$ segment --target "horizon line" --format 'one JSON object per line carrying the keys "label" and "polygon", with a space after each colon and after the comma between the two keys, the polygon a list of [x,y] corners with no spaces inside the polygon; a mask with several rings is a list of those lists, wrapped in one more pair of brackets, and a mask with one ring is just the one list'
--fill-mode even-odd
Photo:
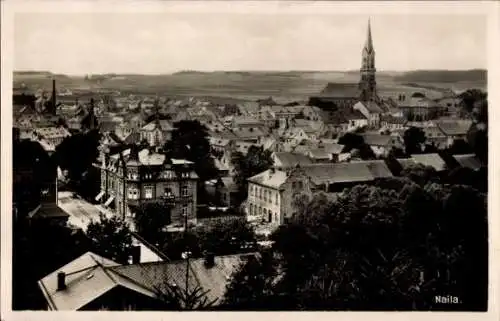
{"label": "horizon line", "polygon": [[[191,70],[187,69],[183,69],[174,71],[156,73],[140,72],[119,72],[75,73],[57,72],[46,70],[14,69],[12,73],[48,73],[54,75],[79,76],[106,75],[114,74],[115,75],[136,75],[153,76],[172,75],[178,73],[215,73],[219,72],[232,73],[256,73],[260,72],[273,73],[286,73],[299,72],[322,73],[335,72],[346,73],[359,72],[359,69],[333,69],[329,70],[321,69],[287,69],[277,70],[255,69],[229,69],[209,70],[195,69]],[[451,69],[447,68],[439,69],[441,68],[431,68],[427,69],[423,68],[402,70],[398,69],[387,69],[377,70],[377,73],[383,73],[396,72],[403,73],[407,72],[430,71],[449,71],[453,72],[460,71],[483,71],[488,72],[487,68],[476,67],[478,68]]]}

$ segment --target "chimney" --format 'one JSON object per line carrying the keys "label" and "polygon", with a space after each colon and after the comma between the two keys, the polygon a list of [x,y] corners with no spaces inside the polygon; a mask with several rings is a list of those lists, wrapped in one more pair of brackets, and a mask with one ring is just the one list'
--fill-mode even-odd
{"label": "chimney", "polygon": [[140,246],[132,246],[131,248],[132,264],[139,264],[140,262],[141,253],[141,249]]}
{"label": "chimney", "polygon": [[205,254],[205,267],[210,268],[214,266],[215,264],[215,257],[213,253],[209,252]]}
{"label": "chimney", "polygon": [[65,281],[66,275],[65,273],[61,271],[62,272],[58,272],[57,277],[57,291],[61,291],[66,289],[66,285]]}

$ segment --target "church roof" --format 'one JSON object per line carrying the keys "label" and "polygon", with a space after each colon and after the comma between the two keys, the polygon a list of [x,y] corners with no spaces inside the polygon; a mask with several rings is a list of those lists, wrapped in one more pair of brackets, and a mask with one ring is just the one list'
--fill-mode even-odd
{"label": "church roof", "polygon": [[358,84],[352,83],[328,83],[326,87],[320,92],[320,97],[324,97],[347,98],[358,98],[360,93],[359,94],[359,89]]}

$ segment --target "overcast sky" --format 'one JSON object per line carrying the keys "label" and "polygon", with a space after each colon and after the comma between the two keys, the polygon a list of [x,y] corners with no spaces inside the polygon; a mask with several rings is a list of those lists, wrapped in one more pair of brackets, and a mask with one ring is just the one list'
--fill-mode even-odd
{"label": "overcast sky", "polygon": [[[166,73],[181,70],[346,70],[359,69],[361,52],[366,36],[368,15],[308,14],[283,14],[279,15],[220,13],[171,13],[146,13],[19,13],[14,16],[14,69],[19,70],[41,70],[72,74],[99,73]],[[487,28],[485,16],[477,15],[455,15],[371,15],[372,34],[376,53],[376,67],[380,70],[457,69],[487,68]]]}

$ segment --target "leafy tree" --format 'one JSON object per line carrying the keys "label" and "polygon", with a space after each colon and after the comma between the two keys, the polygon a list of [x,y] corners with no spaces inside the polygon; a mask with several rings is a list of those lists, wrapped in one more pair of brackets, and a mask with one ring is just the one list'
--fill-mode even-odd
{"label": "leafy tree", "polygon": [[408,178],[414,182],[422,186],[430,182],[435,182],[439,181],[439,177],[436,171],[433,167],[427,166],[420,164],[416,164],[410,166],[406,168],[402,171],[401,175]]}
{"label": "leafy tree", "polygon": [[128,224],[116,216],[108,217],[101,213],[99,220],[91,222],[88,226],[86,233],[92,243],[92,248],[96,253],[122,264],[127,264],[129,257],[132,244],[132,240]]}
{"label": "leafy tree", "polygon": [[97,160],[98,154],[98,149],[100,138],[100,134],[98,130],[93,130],[85,133],[80,133],[67,137],[61,144],[57,146],[54,156],[57,163],[61,168],[68,171],[69,185],[73,188],[81,195],[87,198],[94,198],[99,191],[99,181],[97,178],[99,174],[92,164]]}
{"label": "leafy tree", "polygon": [[405,151],[407,155],[418,154],[422,152],[421,146],[424,144],[426,139],[425,134],[421,128],[413,127],[409,127],[404,133],[403,138],[405,146]]}
{"label": "leafy tree", "polygon": [[201,182],[217,177],[217,170],[215,167],[214,162],[211,156],[207,130],[199,121],[182,120],[178,122],[174,123],[174,128],[171,139],[165,145],[164,149],[167,157],[185,159],[194,162],[195,166],[195,170],[199,177]]}
{"label": "leafy tree", "polygon": [[220,222],[208,228],[208,229],[199,231],[201,247],[206,252],[214,253],[218,255],[234,254],[245,250],[245,245],[255,245],[255,235],[253,230],[243,217],[242,219],[232,220]]}
{"label": "leafy tree", "polygon": [[364,160],[374,159],[376,158],[372,149],[365,142],[363,136],[353,133],[347,133],[338,139],[338,143],[345,146],[345,151],[359,150],[359,157]]}
{"label": "leafy tree", "polygon": [[474,105],[477,101],[484,100],[486,99],[487,95],[482,91],[478,89],[469,89],[459,95],[460,100],[461,98],[462,105],[467,113],[471,113],[473,111]]}
{"label": "leafy tree", "polygon": [[251,146],[248,150],[246,156],[239,152],[233,153],[231,161],[235,168],[236,173],[234,178],[235,182],[238,187],[239,200],[242,201],[247,197],[248,187],[247,179],[264,171],[272,167],[273,163],[271,150],[264,150],[262,146]]}
{"label": "leafy tree", "polygon": [[249,256],[248,260],[242,263],[236,272],[232,276],[231,282],[227,285],[226,292],[221,304],[225,308],[240,310],[257,310],[273,308],[271,302],[274,291],[273,285],[274,277],[277,273],[275,261],[270,252],[263,251],[261,255],[257,256]]}
{"label": "leafy tree", "polygon": [[[469,187],[441,185],[430,180],[419,185],[406,178],[377,181],[377,186],[357,186],[346,190],[333,202],[326,201],[317,195],[287,226],[282,226],[271,236],[274,243],[272,248],[273,268],[267,270],[258,265],[251,268],[242,268],[228,291],[232,304],[253,307],[264,301],[276,303],[287,297],[287,302],[281,309],[356,310],[398,310],[447,309],[433,302],[434,293],[449,293],[463,298],[463,302],[452,308],[457,309],[482,310],[486,309],[487,277],[487,213],[484,195]],[[314,211],[314,216],[309,220],[303,219]]]}
{"label": "leafy tree", "polygon": [[152,202],[144,203],[138,208],[134,219],[137,232],[144,237],[149,240],[153,243],[157,243],[163,230],[165,226],[171,223],[171,208],[164,203],[159,201],[157,202]]}

